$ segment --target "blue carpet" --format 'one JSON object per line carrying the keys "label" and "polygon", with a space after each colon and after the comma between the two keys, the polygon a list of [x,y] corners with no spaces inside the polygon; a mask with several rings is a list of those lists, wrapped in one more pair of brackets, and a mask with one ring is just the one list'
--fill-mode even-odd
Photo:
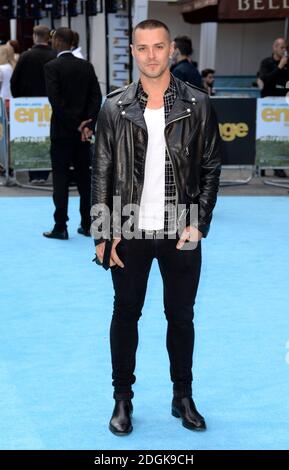
{"label": "blue carpet", "polygon": [[114,437],[107,428],[113,405],[111,383],[109,337],[112,297],[110,275],[91,261],[94,250],[91,240],[76,234],[78,223],[78,198],[70,198],[70,241],[47,240],[40,234],[51,227],[53,208],[51,198],[0,198],[1,215],[0,250],[1,273],[0,286],[1,329],[0,346],[0,449],[288,449],[289,421],[289,371],[288,348],[289,344],[288,289],[289,232],[288,197],[219,197],[210,236],[203,243],[203,269],[196,307],[196,341],[194,375],[194,394],[197,405],[207,419],[208,431],[199,435],[183,428],[180,422],[170,415],[171,387],[165,343],[165,322],[162,305],[162,287],[157,265],[153,264],[145,307],[140,323],[140,342],[137,359],[137,382],[135,386],[134,432],[126,438]]}

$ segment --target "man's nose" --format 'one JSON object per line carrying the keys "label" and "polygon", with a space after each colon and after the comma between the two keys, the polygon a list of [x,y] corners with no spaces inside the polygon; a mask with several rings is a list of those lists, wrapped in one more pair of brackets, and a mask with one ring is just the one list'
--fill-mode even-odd
{"label": "man's nose", "polygon": [[149,48],[148,50],[148,54],[150,59],[155,57],[155,52],[154,48]]}

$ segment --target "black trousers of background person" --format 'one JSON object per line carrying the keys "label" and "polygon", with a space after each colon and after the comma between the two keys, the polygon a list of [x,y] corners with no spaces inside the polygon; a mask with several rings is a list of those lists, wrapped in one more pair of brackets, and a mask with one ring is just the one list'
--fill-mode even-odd
{"label": "black trousers of background person", "polygon": [[54,217],[55,223],[55,230],[62,231],[66,226],[66,222],[69,220],[68,215],[68,202],[70,174],[69,168],[72,164],[74,168],[74,175],[80,196],[80,204],[81,226],[85,229],[89,229],[91,221],[90,217],[91,199],[90,155],[90,142],[81,142],[80,137],[73,139],[65,139],[51,140],[51,154],[53,185],[53,199],[55,207]]}
{"label": "black trousers of background person", "polygon": [[117,246],[117,252],[125,267],[111,270],[115,294],[114,301],[114,308],[110,331],[112,366],[112,374],[115,399],[129,399],[133,397],[132,385],[136,379],[134,374],[138,341],[138,323],[144,302],[149,274],[153,259],[157,259],[163,282],[163,291],[164,309],[167,322],[167,333],[166,342],[170,363],[170,374],[173,385],[174,397],[192,396],[192,362],[194,342],[193,308],[198,287],[201,267],[201,242],[198,242],[194,249],[186,250],[176,250],[177,239],[133,239],[129,240],[123,239]]}

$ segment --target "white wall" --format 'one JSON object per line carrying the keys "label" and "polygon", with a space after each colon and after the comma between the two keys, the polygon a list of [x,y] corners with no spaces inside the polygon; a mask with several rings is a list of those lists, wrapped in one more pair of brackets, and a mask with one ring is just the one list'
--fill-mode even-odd
{"label": "white wall", "polygon": [[96,74],[98,78],[101,88],[103,95],[107,94],[106,93],[106,58],[105,35],[105,14],[100,14],[90,18],[91,24],[90,28],[91,30],[90,53],[90,60],[94,66]]}
{"label": "white wall", "polygon": [[215,68],[216,58],[216,45],[218,30],[218,23],[209,22],[209,23],[201,23],[200,39],[199,64],[199,70],[201,71],[207,68]]}
{"label": "white wall", "polygon": [[[215,67],[218,75],[255,75],[259,67],[260,61],[271,54],[272,44],[275,38],[284,35],[284,21],[279,21],[272,22],[240,24],[218,24],[217,29],[216,60]],[[148,18],[158,19],[166,23],[170,29],[173,38],[178,35],[188,35],[192,40],[194,48],[194,60],[199,61],[201,26],[185,23],[180,12],[180,7],[171,3],[150,0],[148,4]],[[91,38],[90,59],[93,64],[104,94],[106,90],[105,84],[106,80],[105,71],[106,58],[105,41],[105,22],[104,13],[90,18],[91,30]],[[84,53],[86,54],[86,44],[84,16],[72,17],[71,28],[77,30],[80,35],[80,44]],[[67,20],[55,22],[55,27],[67,25]],[[41,21],[50,25],[48,19]]]}
{"label": "white wall", "polygon": [[284,35],[284,21],[272,21],[274,22],[252,23],[228,24],[224,23],[218,25],[216,60],[216,70],[218,75],[255,75],[262,59],[271,55],[272,51],[272,42],[278,37]]}
{"label": "white wall", "polygon": [[[150,0],[148,16],[165,22],[169,26],[173,37],[179,34],[185,34],[191,37],[195,49],[194,58],[199,64],[200,68],[210,66],[216,68],[217,74],[224,75],[255,75],[259,67],[260,61],[271,54],[272,48],[272,44],[275,38],[284,36],[285,26],[283,21],[277,21],[258,23],[221,23],[217,25],[217,40],[215,44],[201,44],[201,36],[206,40],[205,34],[201,35],[201,26],[185,23],[181,14],[179,6],[163,1]],[[210,59],[208,64],[203,63],[208,56],[208,48],[216,49],[215,64],[212,64]],[[202,49],[202,60],[200,60],[200,49]]]}
{"label": "white wall", "polygon": [[71,29],[77,31],[80,37],[79,42],[79,46],[81,46],[81,50],[85,58],[86,58],[87,52],[86,36],[85,17],[84,15],[79,15],[79,16],[71,18]]}

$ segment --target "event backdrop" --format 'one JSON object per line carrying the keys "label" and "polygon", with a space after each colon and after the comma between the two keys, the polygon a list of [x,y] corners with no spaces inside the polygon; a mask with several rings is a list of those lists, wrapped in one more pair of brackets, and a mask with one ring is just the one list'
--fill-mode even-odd
{"label": "event backdrop", "polygon": [[255,161],[255,145],[256,123],[256,98],[213,98],[212,103],[217,115],[221,137],[223,142],[222,165],[254,165]]}
{"label": "event backdrop", "polygon": [[11,157],[15,170],[34,169],[51,169],[50,155],[49,151],[50,147],[50,129],[51,107],[46,97],[34,97],[32,98],[16,98],[11,100],[10,105],[10,127]]}
{"label": "event backdrop", "polygon": [[280,167],[284,168],[289,167],[289,100],[285,98],[273,98],[262,98],[257,100],[257,119],[256,142],[256,163],[262,167]]}

